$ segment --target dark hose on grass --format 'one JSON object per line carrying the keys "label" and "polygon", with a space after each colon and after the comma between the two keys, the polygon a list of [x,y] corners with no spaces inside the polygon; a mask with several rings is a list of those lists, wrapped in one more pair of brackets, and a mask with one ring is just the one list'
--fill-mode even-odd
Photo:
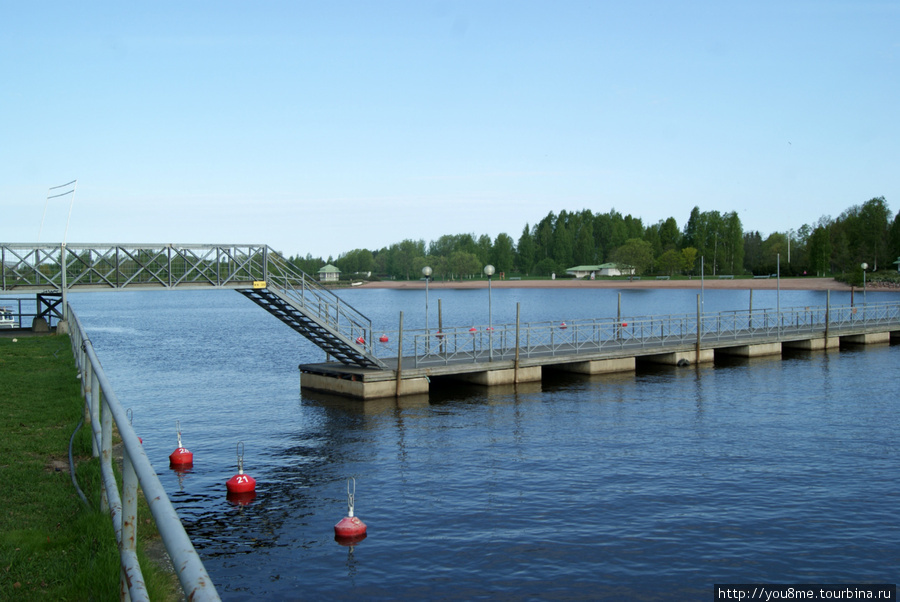
{"label": "dark hose on grass", "polygon": [[83,418],[76,427],[70,439],[68,451],[70,470],[70,476],[73,484],[79,496],[86,507],[90,508],[90,504],[79,486],[76,479],[75,473],[75,469],[72,450],[74,438],[77,433],[83,425],[84,422]]}

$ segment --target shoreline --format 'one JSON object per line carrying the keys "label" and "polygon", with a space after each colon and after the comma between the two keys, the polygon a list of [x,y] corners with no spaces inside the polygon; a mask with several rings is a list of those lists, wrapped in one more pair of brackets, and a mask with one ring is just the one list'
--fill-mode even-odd
{"label": "shoreline", "polygon": [[[548,280],[492,280],[491,284],[492,288],[543,288],[578,289],[701,289],[701,283],[704,289],[734,290],[820,290],[851,291],[857,288],[837,281],[832,278],[822,278],[800,277],[801,278],[735,279],[723,279],[659,280],[653,279],[629,281],[625,280],[582,280],[570,279]],[[368,282],[352,288],[369,289],[425,289],[425,282],[420,280],[390,281]],[[488,287],[488,280],[482,279],[458,281],[432,281],[429,285],[429,289],[476,289]]]}

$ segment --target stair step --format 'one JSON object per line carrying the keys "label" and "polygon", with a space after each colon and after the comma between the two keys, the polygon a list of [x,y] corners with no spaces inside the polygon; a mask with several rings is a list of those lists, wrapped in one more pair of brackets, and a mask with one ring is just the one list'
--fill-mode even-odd
{"label": "stair step", "polygon": [[342,363],[346,365],[354,365],[366,368],[379,368],[378,360],[349,344],[339,333],[320,323],[312,316],[305,313],[305,309],[301,303],[290,303],[267,289],[239,289],[241,293],[262,307]]}

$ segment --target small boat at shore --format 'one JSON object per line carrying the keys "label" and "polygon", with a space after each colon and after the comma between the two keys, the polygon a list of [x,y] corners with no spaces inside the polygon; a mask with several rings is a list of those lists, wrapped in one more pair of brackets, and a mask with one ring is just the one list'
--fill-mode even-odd
{"label": "small boat at shore", "polygon": [[0,307],[0,329],[9,329],[18,328],[19,325],[14,317],[14,314],[12,308],[6,307]]}

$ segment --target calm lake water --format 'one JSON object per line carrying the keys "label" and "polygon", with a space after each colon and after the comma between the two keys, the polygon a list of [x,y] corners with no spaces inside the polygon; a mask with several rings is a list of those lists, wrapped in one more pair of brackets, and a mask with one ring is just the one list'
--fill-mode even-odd
{"label": "calm lake water", "polygon": [[[133,423],[221,596],[226,600],[399,599],[710,599],[713,583],[896,583],[900,564],[900,488],[897,426],[900,422],[900,345],[879,345],[685,368],[641,368],[635,373],[598,377],[558,376],[512,389],[440,385],[429,396],[362,402],[300,391],[299,362],[321,361],[324,353],[248,300],[231,291],[121,292],[69,295],[123,404],[134,412]],[[616,316],[619,291],[494,289],[493,323],[514,322],[517,301],[524,321]],[[395,329],[400,311],[408,328],[424,325],[424,291],[353,290],[339,294],[386,330]],[[441,297],[445,326],[487,322],[487,291],[430,290],[431,325]],[[696,291],[624,290],[623,316],[696,312]],[[368,538],[351,548],[333,540],[333,526],[347,513],[346,478],[356,477],[356,515],[368,524]],[[245,471],[257,479],[257,498],[247,506],[227,501],[225,483],[236,471],[236,444],[245,442]],[[747,308],[748,291],[705,291],[705,311]],[[184,445],[194,453],[194,469],[182,475],[168,468],[168,456],[177,445],[175,421],[180,419]],[[825,292],[781,291],[781,307],[825,305]],[[753,308],[776,307],[775,292],[756,291]],[[898,300],[897,293],[868,293],[868,302]],[[849,303],[849,294],[834,294],[832,304]]]}

